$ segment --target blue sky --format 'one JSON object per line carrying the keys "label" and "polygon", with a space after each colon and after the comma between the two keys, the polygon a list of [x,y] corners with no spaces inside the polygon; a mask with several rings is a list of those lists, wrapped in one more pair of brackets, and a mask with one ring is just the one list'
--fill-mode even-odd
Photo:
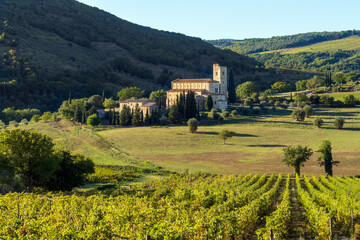
{"label": "blue sky", "polygon": [[246,0],[176,0],[78,0],[90,6],[95,6],[128,21],[157,29],[180,33],[208,40],[227,38],[236,39],[268,37],[318,31],[335,31],[360,29],[360,0]]}

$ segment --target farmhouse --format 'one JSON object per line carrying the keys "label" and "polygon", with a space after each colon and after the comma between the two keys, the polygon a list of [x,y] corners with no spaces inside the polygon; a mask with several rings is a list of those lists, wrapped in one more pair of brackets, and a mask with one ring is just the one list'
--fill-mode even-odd
{"label": "farmhouse", "polygon": [[184,92],[185,93],[189,90],[193,91],[200,110],[205,110],[205,103],[208,96],[211,95],[213,102],[213,108],[218,109],[222,109],[227,108],[227,85],[228,80],[227,67],[225,66],[220,66],[217,64],[213,64],[213,78],[199,79],[177,79],[172,81],[171,85],[172,89],[167,92],[167,102],[166,100],[167,107],[170,107],[176,103],[176,100],[179,95]]}
{"label": "farmhouse", "polygon": [[124,107],[125,106],[129,107],[133,111],[136,107],[137,104],[145,116],[146,112],[147,112],[150,114],[158,111],[158,108],[156,102],[152,100],[146,99],[128,99],[121,102],[120,103],[119,108],[115,109],[116,112],[121,112],[121,111]]}

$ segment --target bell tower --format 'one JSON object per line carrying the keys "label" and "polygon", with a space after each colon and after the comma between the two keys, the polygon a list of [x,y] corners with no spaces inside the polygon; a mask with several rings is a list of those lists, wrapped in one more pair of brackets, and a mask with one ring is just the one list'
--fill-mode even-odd
{"label": "bell tower", "polygon": [[225,66],[219,66],[219,64],[214,64],[213,67],[213,80],[218,81],[219,83],[219,93],[227,96],[227,88],[228,80],[227,67]]}

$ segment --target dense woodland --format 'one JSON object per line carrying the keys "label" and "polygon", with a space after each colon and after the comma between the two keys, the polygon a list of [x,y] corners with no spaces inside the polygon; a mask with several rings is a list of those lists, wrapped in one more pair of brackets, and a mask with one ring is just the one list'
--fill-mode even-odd
{"label": "dense woodland", "polygon": [[298,47],[326,41],[340,39],[355,35],[359,35],[360,31],[356,30],[351,31],[331,32],[318,32],[295,34],[297,35],[280,36],[269,38],[259,38],[240,40],[223,39],[219,40],[212,40],[208,42],[218,47],[223,48],[230,49],[238,53],[243,54],[248,54],[281,49],[288,48]]}
{"label": "dense woodland", "polygon": [[98,9],[90,7],[73,0],[49,1],[32,0],[28,1],[16,0],[2,0],[0,10],[0,48],[2,60],[0,64],[0,104],[2,109],[11,106],[17,108],[32,107],[44,110],[56,110],[63,100],[67,99],[71,90],[73,97],[85,97],[105,91],[106,96],[116,96],[117,91],[127,86],[138,86],[146,90],[147,94],[156,89],[170,87],[170,81],[178,77],[187,76],[207,77],[211,75],[211,65],[216,62],[232,68],[236,74],[253,72],[257,65],[256,61],[229,51],[224,51],[214,47],[198,38],[188,37],[181,34],[160,31],[130,23]]}

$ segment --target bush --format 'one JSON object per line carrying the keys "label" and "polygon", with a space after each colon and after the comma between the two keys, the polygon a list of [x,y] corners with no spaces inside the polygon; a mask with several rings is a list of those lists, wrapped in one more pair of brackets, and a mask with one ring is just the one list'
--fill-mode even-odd
{"label": "bush", "polygon": [[274,99],[273,101],[272,99],[267,102],[272,105],[274,104]]}
{"label": "bush", "polygon": [[276,101],[274,105],[276,107],[280,107],[281,104],[280,101]]}
{"label": "bush", "polygon": [[[218,120],[220,115],[219,115],[215,109],[214,109],[210,112],[212,112],[212,116],[213,120]],[[216,111],[213,111],[214,110]]]}
{"label": "bush", "polygon": [[38,122],[40,119],[40,115],[36,114],[34,115],[33,116],[31,119],[32,122]]}
{"label": "bush", "polygon": [[345,120],[341,117],[336,117],[335,120],[334,124],[336,129],[342,129],[345,122]]}
{"label": "bush", "polygon": [[347,95],[344,99],[344,104],[355,105],[357,103],[357,99],[353,96],[355,95],[349,94],[351,95]]}
{"label": "bush", "polygon": [[18,127],[19,125],[19,123],[13,120],[14,121],[11,121],[10,120],[9,125],[13,125],[14,127]]}
{"label": "bush", "polygon": [[250,98],[246,98],[244,102],[245,107],[246,106],[248,106],[252,107],[254,103],[254,99],[249,97]]}
{"label": "bush", "polygon": [[97,114],[94,114],[90,115],[87,119],[86,123],[89,127],[90,126],[94,127],[99,125],[100,123],[100,121]]}
{"label": "bush", "polygon": [[222,116],[225,120],[226,119],[230,116],[230,114],[227,110],[223,109],[222,112]]}
{"label": "bush", "polygon": [[237,110],[232,110],[231,112],[231,116],[235,117],[235,116],[239,115],[238,114]]}
{"label": "bush", "polygon": [[291,102],[289,105],[289,107],[293,108],[297,107],[297,104],[295,102]]}
{"label": "bush", "polygon": [[303,108],[305,112],[305,116],[308,118],[312,115],[312,111],[313,111],[312,107],[308,105],[305,105]]}
{"label": "bush", "polygon": [[318,127],[319,128],[321,128],[322,124],[323,126],[324,121],[320,118],[318,118],[318,117],[314,119],[314,125]]}
{"label": "bush", "polygon": [[246,116],[252,115],[251,114],[251,113],[250,109],[246,108],[243,108],[241,112],[241,115]]}
{"label": "bush", "polygon": [[168,120],[166,116],[162,116],[159,120],[160,121],[160,125],[167,125],[168,124]]}
{"label": "bush", "polygon": [[6,124],[1,120],[0,121],[0,129],[5,129],[6,128]]}
{"label": "bush", "polygon": [[295,119],[297,121],[304,121],[305,117],[305,113],[304,109],[300,108],[295,108],[297,109],[294,109],[291,115],[292,115],[293,119]]}
{"label": "bush", "polygon": [[22,119],[21,122],[22,124],[27,125],[28,125],[28,120],[26,119]]}
{"label": "bush", "polygon": [[219,116],[218,119],[219,124],[221,124],[224,120],[223,116]]}
{"label": "bush", "polygon": [[189,127],[189,132],[194,133],[195,133],[198,128],[199,123],[197,119],[193,118],[192,118],[188,120],[187,123]]}

